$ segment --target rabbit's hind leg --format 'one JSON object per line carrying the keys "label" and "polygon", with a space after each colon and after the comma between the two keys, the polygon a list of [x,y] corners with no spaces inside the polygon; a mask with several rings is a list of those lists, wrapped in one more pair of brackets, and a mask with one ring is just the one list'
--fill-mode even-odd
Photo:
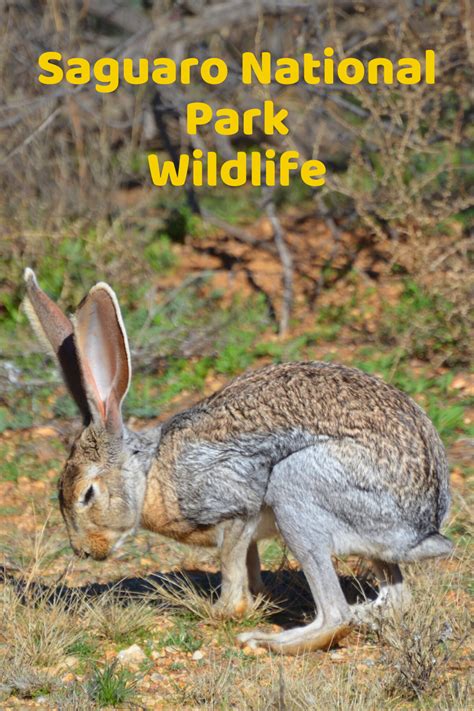
{"label": "rabbit's hind leg", "polygon": [[[317,649],[328,648],[350,632],[350,610],[342,591],[332,562],[329,550],[318,548],[306,551],[305,556],[298,550],[298,557],[300,561],[317,605],[317,615],[314,621],[306,626],[298,627],[278,633],[267,633],[256,630],[239,635],[238,639],[241,644],[248,645],[252,647],[264,646],[281,653],[296,654]],[[286,531],[281,531],[287,543],[294,551],[299,548],[297,540],[291,540],[293,532],[288,535]]]}
{"label": "rabbit's hind leg", "polygon": [[411,597],[410,592],[405,583],[400,569],[398,565],[393,563],[389,563],[373,558],[372,563],[374,571],[379,583],[379,592],[375,600],[355,605],[352,610],[352,614],[353,618],[356,623],[368,624],[374,627],[378,626],[381,617],[392,611],[397,610],[403,611],[409,605]]}
{"label": "rabbit's hind leg", "polygon": [[331,646],[350,631],[351,614],[331,559],[332,545],[332,534],[328,527],[333,519],[327,519],[327,512],[318,506],[304,478],[304,474],[312,460],[308,460],[308,451],[299,451],[282,461],[274,467],[267,493],[267,505],[272,508],[277,526],[286,544],[301,564],[317,607],[317,615],[314,621],[308,625],[273,634],[256,630],[239,635],[240,643],[255,647],[265,646],[275,651],[292,654]]}
{"label": "rabbit's hind leg", "polygon": [[397,609],[402,609],[410,603],[411,596],[400,569],[398,565],[394,563],[388,563],[377,559],[373,559],[372,564],[377,578],[379,582],[379,593],[373,604],[381,606],[387,605]]}

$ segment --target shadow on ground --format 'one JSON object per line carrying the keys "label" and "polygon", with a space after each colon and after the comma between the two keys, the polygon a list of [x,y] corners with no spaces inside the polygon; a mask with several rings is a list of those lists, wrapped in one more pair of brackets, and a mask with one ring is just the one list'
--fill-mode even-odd
{"label": "shadow on ground", "polygon": [[[112,594],[125,605],[135,598],[148,598],[163,615],[170,606],[159,594],[156,585],[175,592],[179,595],[180,588],[184,582],[195,588],[197,592],[213,601],[218,599],[221,581],[220,573],[210,573],[198,570],[186,570],[163,573],[157,572],[145,577],[129,577],[102,584],[93,583],[78,587],[69,587],[61,583],[54,586],[50,586],[37,582],[29,582],[10,573],[0,565],[0,582],[10,583],[23,598],[26,603],[34,603],[35,599],[48,599],[52,603],[59,600],[72,601],[77,599],[78,594],[89,599],[98,598],[105,594]],[[270,599],[277,604],[280,609],[268,618],[271,622],[287,628],[306,621],[315,615],[315,608],[309,587],[302,571],[284,569],[277,571],[263,571],[262,576]],[[340,576],[340,583],[349,604],[375,599],[377,592],[367,577]]]}

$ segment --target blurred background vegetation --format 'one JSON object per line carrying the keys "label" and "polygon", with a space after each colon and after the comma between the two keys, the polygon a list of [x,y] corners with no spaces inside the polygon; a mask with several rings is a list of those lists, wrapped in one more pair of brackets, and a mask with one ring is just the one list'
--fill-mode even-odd
{"label": "blurred background vegetation", "polygon": [[[470,313],[472,234],[472,84],[473,37],[467,2],[333,0],[326,2],[187,0],[11,0],[3,5],[0,29],[0,430],[26,428],[44,421],[76,416],[51,362],[41,353],[21,311],[23,267],[32,265],[46,291],[71,311],[95,280],[108,280],[119,294],[131,341],[135,377],[126,407],[128,417],[146,419],[191,402],[250,366],[299,358],[336,359],[382,375],[417,398],[426,407],[448,443],[466,435],[472,424],[472,382],[468,374],[472,328]],[[223,160],[243,149],[298,149],[303,160],[316,156],[327,163],[327,184],[314,192],[299,181],[270,193],[257,188],[156,189],[150,184],[146,156],[151,150],[166,158],[197,148],[216,151]],[[241,88],[238,69],[240,53],[249,50],[302,58],[303,51],[321,55],[325,45],[335,47],[337,57],[421,57],[425,49],[435,48],[437,60],[436,84],[411,86],[278,86]],[[36,57],[47,49],[94,60],[101,56],[224,57],[230,69],[228,81],[219,86],[122,86],[113,94],[98,94],[93,87],[44,87],[37,82]],[[222,137],[207,129],[191,142],[184,125],[186,103],[196,99],[244,110],[268,98],[289,109],[290,136]]]}

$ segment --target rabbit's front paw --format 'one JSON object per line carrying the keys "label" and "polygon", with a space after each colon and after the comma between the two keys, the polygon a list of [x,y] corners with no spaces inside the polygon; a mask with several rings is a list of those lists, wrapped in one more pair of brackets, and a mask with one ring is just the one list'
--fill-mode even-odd
{"label": "rabbit's front paw", "polygon": [[253,599],[250,593],[243,593],[238,596],[230,596],[222,595],[213,606],[213,615],[219,619],[240,619],[244,617],[246,613],[253,605]]}

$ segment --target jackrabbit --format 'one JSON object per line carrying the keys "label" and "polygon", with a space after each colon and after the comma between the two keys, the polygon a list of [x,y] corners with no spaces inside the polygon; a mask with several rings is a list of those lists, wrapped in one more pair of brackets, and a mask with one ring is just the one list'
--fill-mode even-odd
{"label": "jackrabbit", "polygon": [[36,333],[52,347],[62,369],[66,384],[81,412],[85,427],[75,441],[59,482],[59,502],[74,553],[103,560],[140,526],[189,544],[219,546],[221,552],[222,586],[219,607],[223,614],[241,614],[262,585],[256,540],[278,533],[301,564],[318,608],[315,620],[308,625],[273,634],[253,630],[240,636],[240,642],[290,653],[325,647],[348,632],[351,624],[363,618],[367,604],[348,607],[330,556],[357,554],[372,560],[381,587],[376,603],[402,604],[403,590],[399,563],[449,555],[453,545],[438,532],[449,506],[448,468],[444,449],[437,432],[425,413],[406,395],[373,376],[341,365],[321,362],[302,362],[268,366],[238,377],[215,394],[151,430],[132,432],[124,426],[120,410],[131,380],[130,354],[124,325],[116,296],[107,283],[96,284],[82,301],[71,321],[40,288],[31,269],[24,271],[27,290],[26,309]]}

